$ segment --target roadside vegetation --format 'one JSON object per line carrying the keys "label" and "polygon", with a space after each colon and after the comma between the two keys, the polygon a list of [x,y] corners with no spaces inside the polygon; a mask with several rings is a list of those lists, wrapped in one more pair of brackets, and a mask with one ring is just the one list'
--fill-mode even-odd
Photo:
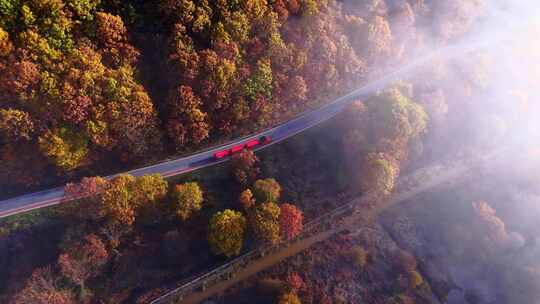
{"label": "roadside vegetation", "polygon": [[[33,303],[47,303],[46,298],[34,297],[44,279],[49,280],[48,290],[53,296],[67,295],[67,303],[104,299],[118,302],[139,299],[143,302],[156,296],[162,288],[197,273],[206,271],[254,247],[292,238],[301,232],[304,221],[339,203],[331,201],[338,188],[331,176],[322,176],[306,179],[302,176],[316,167],[332,169],[333,163],[316,153],[307,158],[294,152],[299,144],[313,151],[319,151],[322,147],[317,138],[318,131],[314,130],[262,152],[259,157],[247,150],[236,156],[232,162],[166,181],[158,175],[138,177],[121,175],[109,181],[95,176],[66,186],[66,198],[75,196],[83,198],[39,211],[3,220],[0,224],[4,235],[0,238],[6,251],[0,252],[5,263],[1,276],[5,286],[0,292],[2,300],[23,303],[28,299]],[[295,166],[279,155],[288,155],[298,160]],[[38,259],[30,256],[43,250],[48,251]],[[279,171],[275,179],[267,175]],[[237,178],[246,172],[250,178]],[[308,214],[304,216],[303,208],[310,208]],[[98,260],[92,252],[101,252]],[[285,186],[277,180],[286,180]],[[324,205],[325,200],[333,205]]]}
{"label": "roadside vegetation", "polygon": [[[256,154],[248,149],[234,155],[229,162],[165,180],[161,175],[133,176],[122,174],[106,180],[102,176],[197,149],[274,125],[377,78],[411,60],[426,48],[440,47],[464,37],[481,15],[484,1],[444,1],[194,0],[127,1],[107,0],[0,0],[0,197],[51,185],[65,184],[66,203],[0,220],[0,302],[21,304],[118,303],[146,303],[172,287],[258,247],[282,244],[301,235],[306,223],[364,194],[375,194],[369,205],[356,208],[372,208],[391,196],[401,175],[440,159],[460,155],[481,155],[498,147],[508,130],[520,128],[519,119],[528,112],[521,107],[495,106],[485,98],[497,82],[489,83],[494,57],[489,48],[469,52],[465,58],[438,59],[420,68],[420,73],[355,103],[332,119]],[[470,253],[484,270],[513,254],[526,258],[526,250],[505,247],[511,236],[491,200],[479,197],[458,200],[459,225],[445,220],[444,208],[399,210],[413,219],[417,211],[431,220],[416,219],[432,235],[421,239],[447,251],[426,251],[402,240],[404,228],[386,223],[359,223],[358,231],[346,231],[284,261],[212,299],[218,303],[428,303],[445,300],[453,287],[466,285],[456,280],[438,280],[425,261],[433,255],[465,266]],[[537,265],[531,262],[496,269],[503,274],[490,281],[495,286],[505,286],[502,298],[521,303],[537,298],[537,292],[517,293],[510,290],[521,281],[538,281]],[[503,90],[518,93],[504,96],[509,103],[523,102],[519,86],[512,82]],[[469,303],[481,303],[478,289],[462,290]],[[525,235],[530,247],[537,242],[533,235]],[[518,182],[519,186],[535,184],[537,179]],[[431,228],[439,222],[444,225],[441,232]],[[519,54],[519,50],[508,47],[507,54]],[[527,166],[512,160],[520,171]]]}
{"label": "roadside vegetation", "polygon": [[0,170],[1,197],[67,182],[84,176],[105,175],[189,151],[273,125],[305,110],[319,105],[356,87],[387,67],[408,60],[422,44],[422,37],[429,34],[415,29],[423,23],[434,22],[442,25],[434,34],[441,45],[463,32],[469,18],[460,5],[437,4],[427,4],[422,1],[400,5],[365,2],[357,5],[351,2],[306,0],[280,1],[255,0],[223,1],[162,0],[153,2],[102,0],[5,0],[0,7],[0,153],[3,165]]}

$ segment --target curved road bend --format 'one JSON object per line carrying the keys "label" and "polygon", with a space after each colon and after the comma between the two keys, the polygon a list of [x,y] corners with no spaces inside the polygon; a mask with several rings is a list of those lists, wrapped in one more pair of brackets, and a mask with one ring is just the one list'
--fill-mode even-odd
{"label": "curved road bend", "polygon": [[[482,40],[472,42],[466,40],[460,43],[440,49],[418,59],[378,80],[372,82],[315,110],[303,114],[296,118],[268,130],[257,133],[205,151],[188,156],[125,172],[134,176],[158,173],[165,177],[170,177],[227,161],[230,157],[218,160],[213,158],[214,153],[265,135],[271,136],[272,140],[269,144],[257,147],[255,150],[261,149],[284,140],[333,117],[354,101],[368,97],[389,86],[395,81],[410,75],[418,67],[435,58],[451,58],[475,49],[488,45],[491,41]],[[65,201],[63,187],[58,187],[51,189],[32,193],[0,201],[0,218],[58,204]],[[111,178],[116,175],[106,177]]]}

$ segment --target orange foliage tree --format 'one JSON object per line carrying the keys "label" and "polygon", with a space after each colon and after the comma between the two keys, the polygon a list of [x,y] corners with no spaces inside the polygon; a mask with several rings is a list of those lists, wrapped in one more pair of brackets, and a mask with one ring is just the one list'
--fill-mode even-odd
{"label": "orange foliage tree", "polygon": [[255,200],[253,197],[253,195],[250,189],[245,189],[241,194],[239,198],[239,201],[244,209],[244,210],[248,210],[255,205]]}

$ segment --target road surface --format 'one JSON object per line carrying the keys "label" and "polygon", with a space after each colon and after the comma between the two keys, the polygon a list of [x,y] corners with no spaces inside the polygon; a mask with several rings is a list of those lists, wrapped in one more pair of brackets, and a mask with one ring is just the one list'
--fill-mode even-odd
{"label": "road surface", "polygon": [[[347,105],[356,100],[368,97],[389,85],[403,74],[399,73],[386,78],[381,81],[374,82],[366,86],[352,92],[316,110],[304,114],[298,117],[271,129],[257,133],[205,151],[188,156],[133,170],[124,173],[136,176],[158,173],[165,177],[169,177],[188,172],[226,161],[231,157],[227,157],[219,160],[213,158],[214,153],[265,135],[270,136],[273,140],[268,144],[258,147],[254,150],[262,149],[291,137],[303,131],[319,124],[333,117],[344,109]],[[0,218],[54,205],[67,201],[64,197],[64,193],[63,186],[51,189],[32,193],[0,201]],[[106,177],[110,178],[115,175]]]}
{"label": "road surface", "polygon": [[[448,59],[489,44],[491,41],[463,41],[463,42],[434,51],[389,74],[329,103],[316,110],[305,113],[296,118],[275,127],[198,153],[192,155],[129,171],[123,173],[135,176],[158,173],[165,177],[170,177],[227,161],[230,157],[217,160],[213,158],[214,153],[265,135],[272,137],[272,143],[257,147],[255,150],[261,149],[284,140],[333,117],[354,101],[364,99],[388,87],[397,80],[403,79],[412,74],[416,68],[436,58],[444,58]],[[0,201],[0,218],[54,205],[68,201],[64,196],[63,186],[51,189],[32,193]],[[106,178],[113,178],[113,175]]]}

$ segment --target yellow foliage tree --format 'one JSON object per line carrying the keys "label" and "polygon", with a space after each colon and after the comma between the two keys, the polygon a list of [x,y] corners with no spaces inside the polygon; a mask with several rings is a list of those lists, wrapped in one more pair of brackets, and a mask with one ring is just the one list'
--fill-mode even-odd
{"label": "yellow foliage tree", "polygon": [[59,167],[67,171],[69,171],[80,167],[88,152],[88,140],[83,136],[81,134],[66,128],[61,128],[46,132],[44,135],[39,138],[39,144],[41,151],[55,163]]}
{"label": "yellow foliage tree", "polygon": [[271,178],[266,179],[258,180],[254,183],[253,190],[253,194],[256,199],[257,203],[276,202],[280,199],[281,188],[275,179]]}
{"label": "yellow foliage tree", "polygon": [[246,218],[239,212],[228,209],[224,210],[224,211],[216,213],[211,219],[209,225],[208,241],[213,251],[217,254],[223,254],[229,257],[240,254],[243,242],[246,225]]}
{"label": "yellow foliage tree", "polygon": [[279,299],[279,304],[301,304],[300,298],[298,296],[294,291],[290,291],[283,293]]}
{"label": "yellow foliage tree", "polygon": [[279,206],[275,203],[271,202],[267,202],[260,205],[256,206],[250,214],[250,220],[251,224],[256,236],[259,240],[273,244],[279,243],[280,237],[280,232],[279,219],[281,210]]}
{"label": "yellow foliage tree", "polygon": [[176,214],[178,218],[184,221],[190,218],[194,213],[202,208],[203,198],[203,193],[199,185],[195,182],[190,182],[185,184],[177,185],[174,189],[172,195],[174,199]]}
{"label": "yellow foliage tree", "polygon": [[102,210],[103,214],[120,223],[126,225],[132,225],[135,220],[135,204],[133,198],[132,189],[136,179],[130,175],[120,175],[111,179],[102,195],[102,204],[103,202]]}

